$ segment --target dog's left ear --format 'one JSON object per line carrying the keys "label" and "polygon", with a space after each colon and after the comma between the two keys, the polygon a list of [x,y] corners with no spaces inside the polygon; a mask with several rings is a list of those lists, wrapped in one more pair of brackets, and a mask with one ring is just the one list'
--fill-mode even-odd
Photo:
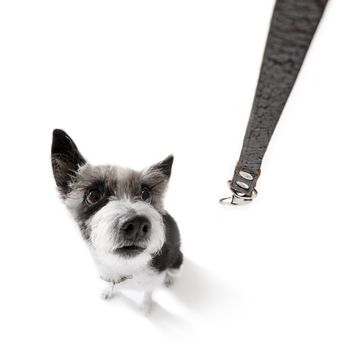
{"label": "dog's left ear", "polygon": [[160,162],[158,162],[142,172],[143,174],[143,180],[147,186],[148,186],[155,192],[161,193],[165,190],[168,183],[170,177],[174,158],[173,155],[169,155],[169,156]]}
{"label": "dog's left ear", "polygon": [[160,162],[150,167],[149,171],[154,172],[158,172],[169,179],[171,174],[172,167],[174,158],[173,155],[169,155],[169,156]]}
{"label": "dog's left ear", "polygon": [[86,161],[80,153],[77,147],[71,138],[64,131],[59,129],[54,129],[53,134],[51,152],[51,156],[52,166],[54,177],[59,190],[65,196],[69,191],[69,187],[70,183],[74,180],[76,173],[80,166],[84,165]]}

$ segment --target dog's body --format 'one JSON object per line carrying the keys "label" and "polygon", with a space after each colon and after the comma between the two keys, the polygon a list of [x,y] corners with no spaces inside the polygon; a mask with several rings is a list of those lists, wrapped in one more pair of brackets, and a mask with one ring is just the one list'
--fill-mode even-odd
{"label": "dog's body", "polygon": [[173,276],[179,269],[182,263],[182,254],[180,250],[180,237],[176,222],[163,208],[163,197],[171,172],[173,157],[171,156],[145,170],[139,172],[129,169],[113,166],[93,166],[87,163],[70,137],[63,130],[54,130],[52,146],[52,163],[54,175],[58,189],[65,204],[76,220],[94,258],[100,275],[108,283],[108,287],[101,296],[106,299],[113,297],[113,289],[117,284],[119,288],[139,289],[145,291],[144,307],[146,312],[150,311],[152,291],[163,284],[170,284]]}

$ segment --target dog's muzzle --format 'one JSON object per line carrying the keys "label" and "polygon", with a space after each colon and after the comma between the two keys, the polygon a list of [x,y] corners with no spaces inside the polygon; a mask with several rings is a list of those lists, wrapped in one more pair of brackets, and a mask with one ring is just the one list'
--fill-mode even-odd
{"label": "dog's muzzle", "polygon": [[118,246],[118,248],[114,249],[114,253],[119,254],[125,256],[134,256],[140,253],[146,249],[147,243],[151,230],[151,221],[145,216],[137,215],[132,217],[125,220],[120,226],[118,233],[118,241],[123,243]]}

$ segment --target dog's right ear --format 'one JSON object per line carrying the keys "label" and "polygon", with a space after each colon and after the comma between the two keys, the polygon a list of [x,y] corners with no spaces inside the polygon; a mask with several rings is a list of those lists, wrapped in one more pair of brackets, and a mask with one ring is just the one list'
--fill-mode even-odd
{"label": "dog's right ear", "polygon": [[77,147],[73,141],[64,131],[59,129],[54,129],[53,134],[51,152],[51,159],[53,172],[56,183],[60,192],[65,196],[69,191],[69,184],[73,181],[77,171],[81,165],[86,164],[86,161],[80,153]]}

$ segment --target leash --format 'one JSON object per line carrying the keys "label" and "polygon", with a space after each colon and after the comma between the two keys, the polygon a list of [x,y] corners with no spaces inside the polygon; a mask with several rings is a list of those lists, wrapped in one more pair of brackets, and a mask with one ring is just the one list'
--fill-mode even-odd
{"label": "leash", "polygon": [[126,280],[133,279],[133,276],[131,275],[126,275],[121,277],[117,280],[107,280],[100,276],[100,278],[109,283],[112,283],[113,285],[113,286],[117,284],[119,284],[126,281]]}
{"label": "leash", "polygon": [[276,0],[266,44],[252,108],[239,159],[234,171],[233,178],[229,182],[229,186],[232,192],[232,196],[220,200],[221,203],[239,205],[251,202],[257,195],[255,187],[260,174],[261,164],[270,140],[294,85],[305,57],[322,16],[328,0]]}

